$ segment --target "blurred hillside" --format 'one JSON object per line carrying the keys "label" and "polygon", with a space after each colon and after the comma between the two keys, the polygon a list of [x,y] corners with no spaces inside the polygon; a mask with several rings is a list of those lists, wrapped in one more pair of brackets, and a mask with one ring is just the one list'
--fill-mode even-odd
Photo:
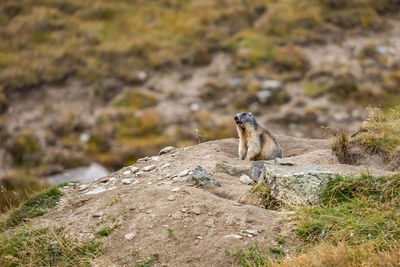
{"label": "blurred hillside", "polygon": [[95,161],[112,170],[134,162],[141,157],[156,153],[165,145],[179,146],[236,135],[231,116],[239,111],[250,110],[273,131],[293,136],[314,137],[330,136],[337,128],[356,132],[360,124],[367,116],[366,106],[380,106],[385,110],[400,103],[400,44],[399,0],[267,0],[175,1],[171,0],[137,1],[122,0],[118,1],[5,0],[0,3],[0,172],[2,186],[10,189],[21,188],[20,195],[26,194],[25,188],[35,189],[31,185],[32,180]]}

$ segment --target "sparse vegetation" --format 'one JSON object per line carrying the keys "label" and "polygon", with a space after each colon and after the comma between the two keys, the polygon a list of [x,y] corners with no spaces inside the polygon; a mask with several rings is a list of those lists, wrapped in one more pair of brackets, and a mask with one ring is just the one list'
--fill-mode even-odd
{"label": "sparse vegetation", "polygon": [[268,185],[264,182],[261,182],[254,186],[250,189],[249,193],[254,195],[259,198],[260,201],[263,206],[267,209],[277,209],[281,207],[282,207],[282,203],[280,202],[271,195],[271,190]]}
{"label": "sparse vegetation", "polygon": [[143,262],[139,262],[135,264],[135,267],[150,267],[154,265],[158,260],[158,254],[153,254],[153,256],[152,257],[148,259]]}
{"label": "sparse vegetation", "polygon": [[245,250],[241,249],[235,252],[229,254],[233,256],[235,260],[235,264],[245,267],[256,266],[266,266],[271,265],[272,261],[270,257],[270,251],[266,250],[261,250],[255,245],[251,246],[250,246],[248,250]]}
{"label": "sparse vegetation", "polygon": [[24,221],[33,218],[46,214],[50,209],[57,205],[58,202],[62,193],[59,188],[60,187],[55,186],[27,200],[21,207],[14,209],[2,224],[1,228],[5,228],[14,227],[20,224]]}
{"label": "sparse vegetation", "polygon": [[110,227],[106,227],[102,229],[97,232],[96,235],[100,237],[104,237],[108,236],[112,233],[113,229],[113,228]]}
{"label": "sparse vegetation", "polygon": [[323,241],[331,244],[336,245],[340,242],[344,242],[349,245],[363,245],[379,250],[386,250],[391,248],[396,245],[397,241],[400,237],[400,223],[397,215],[400,203],[400,175],[384,177],[374,177],[368,174],[363,174],[359,177],[345,177],[339,176],[334,180],[330,182],[322,194],[322,205],[320,206],[301,208],[298,212],[299,225],[297,232],[298,237],[308,244],[314,244]]}
{"label": "sparse vegetation", "polygon": [[31,227],[25,226],[15,232],[4,234],[0,234],[0,265],[5,267],[18,266],[90,266],[91,260],[101,255],[104,251],[104,246],[101,242],[95,241],[89,241],[81,242],[65,235],[64,228],[51,229],[49,228],[43,228],[35,229]]}
{"label": "sparse vegetation", "polygon": [[398,107],[389,110],[386,114],[379,109],[370,110],[369,118],[363,124],[359,131],[350,138],[344,133],[340,134],[333,144],[332,149],[340,162],[352,164],[354,160],[349,149],[353,146],[360,146],[364,150],[366,154],[379,154],[384,158],[386,162],[389,162],[395,158],[400,152],[400,108]]}

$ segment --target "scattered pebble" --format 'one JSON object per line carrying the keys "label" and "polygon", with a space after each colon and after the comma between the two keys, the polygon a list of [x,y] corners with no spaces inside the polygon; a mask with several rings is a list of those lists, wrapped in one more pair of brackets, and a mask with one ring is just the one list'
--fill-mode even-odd
{"label": "scattered pebble", "polygon": [[134,179],[122,179],[121,182],[123,184],[129,185],[132,184],[133,180]]}
{"label": "scattered pebble", "polygon": [[245,184],[250,185],[253,181],[248,175],[242,174],[240,177],[240,182],[244,183]]}
{"label": "scattered pebble", "polygon": [[171,177],[171,174],[167,174],[166,173],[165,178],[167,178],[167,179]]}
{"label": "scattered pebble", "polygon": [[128,175],[132,174],[130,170],[128,170],[124,172],[123,175]]}
{"label": "scattered pebble", "polygon": [[173,195],[169,195],[167,198],[167,200],[172,201],[176,200],[175,199],[175,196]]}
{"label": "scattered pebble", "polygon": [[170,164],[168,163],[166,163],[162,165],[159,169],[161,170],[165,168],[170,167]]}
{"label": "scattered pebble", "polygon": [[91,195],[101,193],[106,191],[107,189],[104,187],[96,187],[96,188],[86,193],[86,195]]}
{"label": "scattered pebble", "polygon": [[207,156],[203,156],[202,159],[210,159],[211,157],[211,155],[205,155]]}
{"label": "scattered pebble", "polygon": [[171,154],[175,152],[176,150],[176,148],[172,146],[168,146],[160,150],[159,155],[167,154]]}
{"label": "scattered pebble", "polygon": [[130,232],[132,233],[128,233],[124,235],[124,238],[128,240],[132,240],[137,234],[136,232]]}
{"label": "scattered pebble", "polygon": [[79,185],[79,190],[82,191],[86,190],[89,186],[85,184],[80,186]]}
{"label": "scattered pebble", "polygon": [[131,165],[130,170],[133,174],[139,171],[139,168],[134,166],[132,166]]}
{"label": "scattered pebble", "polygon": [[178,175],[179,177],[183,177],[189,174],[189,170],[183,170],[185,171],[181,171]]}
{"label": "scattered pebble", "polygon": [[199,207],[196,207],[192,209],[192,212],[197,215],[200,215],[201,211]]}
{"label": "scattered pebble", "polygon": [[224,238],[229,238],[240,239],[244,238],[240,235],[234,234],[228,234],[230,235],[225,235]]}
{"label": "scattered pebble", "polygon": [[247,229],[246,228],[246,232],[249,234],[256,236],[258,235],[258,231],[257,230]]}
{"label": "scattered pebble", "polygon": [[146,210],[145,212],[148,214],[152,213],[151,212],[151,210]]}
{"label": "scattered pebble", "polygon": [[152,170],[157,166],[155,165],[150,165],[145,167],[144,166],[143,171],[147,172]]}
{"label": "scattered pebble", "polygon": [[105,177],[106,178],[101,178],[100,181],[101,183],[105,183],[109,181],[109,178]]}
{"label": "scattered pebble", "polygon": [[130,206],[129,210],[134,210],[140,205],[138,203],[134,203]]}
{"label": "scattered pebble", "polygon": [[174,188],[170,191],[173,192],[177,192],[181,190],[181,188],[179,187],[175,187],[177,188]]}
{"label": "scattered pebble", "polygon": [[190,106],[190,110],[193,112],[195,112],[199,110],[200,109],[200,105],[197,103],[192,103]]}
{"label": "scattered pebble", "polygon": [[159,161],[159,157],[157,156],[153,156],[149,159],[155,161]]}
{"label": "scattered pebble", "polygon": [[151,185],[152,183],[153,182],[148,182],[147,185]]}
{"label": "scattered pebble", "polygon": [[136,171],[136,176],[141,176],[143,173],[143,171],[138,171],[137,173]]}
{"label": "scattered pebble", "polygon": [[149,161],[149,157],[143,157],[145,158],[141,158],[137,160],[138,163],[147,161],[148,159]]}
{"label": "scattered pebble", "polygon": [[103,213],[102,211],[95,213],[91,216],[94,217],[100,217],[104,214]]}

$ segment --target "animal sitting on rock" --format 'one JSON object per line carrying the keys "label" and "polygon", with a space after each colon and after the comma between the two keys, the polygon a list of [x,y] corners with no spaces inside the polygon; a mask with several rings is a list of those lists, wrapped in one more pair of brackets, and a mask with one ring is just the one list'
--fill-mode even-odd
{"label": "animal sitting on rock", "polygon": [[235,115],[234,118],[236,125],[239,137],[239,146],[238,150],[239,158],[243,160],[268,160],[273,159],[277,157],[282,158],[282,150],[275,137],[262,125],[257,122],[253,114],[249,112],[243,112]]}

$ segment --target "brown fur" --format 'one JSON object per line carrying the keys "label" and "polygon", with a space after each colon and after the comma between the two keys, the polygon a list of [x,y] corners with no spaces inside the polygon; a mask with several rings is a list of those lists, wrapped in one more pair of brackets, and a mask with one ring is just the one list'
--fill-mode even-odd
{"label": "brown fur", "polygon": [[273,159],[277,157],[282,157],[282,150],[275,138],[266,128],[261,125],[254,125],[246,124],[242,126],[244,127],[237,126],[237,129],[239,137],[239,158],[249,160],[268,160]]}

